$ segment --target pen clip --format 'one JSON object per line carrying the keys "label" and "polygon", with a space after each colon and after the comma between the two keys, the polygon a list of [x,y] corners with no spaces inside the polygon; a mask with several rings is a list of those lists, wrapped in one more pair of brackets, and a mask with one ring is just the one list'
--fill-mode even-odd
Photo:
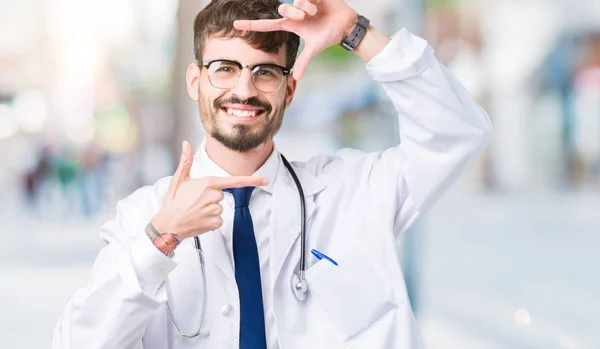
{"label": "pen clip", "polygon": [[317,259],[322,260],[320,259],[325,259],[327,260],[336,266],[338,266],[338,263],[334,260],[328,256],[319,251],[315,249],[312,249],[311,252]]}

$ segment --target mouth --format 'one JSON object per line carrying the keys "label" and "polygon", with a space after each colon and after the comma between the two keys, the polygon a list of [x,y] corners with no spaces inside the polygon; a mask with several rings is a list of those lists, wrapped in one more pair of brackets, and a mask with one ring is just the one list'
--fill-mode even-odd
{"label": "mouth", "polygon": [[219,108],[224,112],[224,113],[230,117],[240,121],[249,121],[254,120],[265,114],[265,109],[255,107],[251,106],[223,106]]}

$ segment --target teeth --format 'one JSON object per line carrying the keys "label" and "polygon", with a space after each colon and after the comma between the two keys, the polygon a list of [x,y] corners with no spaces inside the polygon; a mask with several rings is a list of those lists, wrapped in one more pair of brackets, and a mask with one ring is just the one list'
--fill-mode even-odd
{"label": "teeth", "polygon": [[253,111],[244,110],[240,110],[231,108],[227,108],[227,113],[234,116],[241,117],[255,117],[257,112],[258,111],[253,110]]}

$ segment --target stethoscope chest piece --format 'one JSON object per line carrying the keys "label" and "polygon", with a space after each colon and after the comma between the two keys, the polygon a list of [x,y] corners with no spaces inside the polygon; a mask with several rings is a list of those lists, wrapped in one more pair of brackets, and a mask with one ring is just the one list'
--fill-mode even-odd
{"label": "stethoscope chest piece", "polygon": [[293,273],[290,281],[291,285],[290,285],[293,293],[296,298],[299,302],[303,302],[306,300],[308,293],[308,283],[303,277],[301,278],[298,273]]}

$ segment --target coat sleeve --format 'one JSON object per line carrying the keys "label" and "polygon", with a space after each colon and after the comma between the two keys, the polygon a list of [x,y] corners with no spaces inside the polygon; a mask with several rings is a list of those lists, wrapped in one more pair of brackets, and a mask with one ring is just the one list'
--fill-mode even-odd
{"label": "coat sleeve", "polygon": [[383,51],[370,61],[366,67],[371,77],[380,83],[398,113],[400,141],[399,145],[380,152],[367,154],[353,150],[341,150],[336,156],[353,171],[360,174],[351,180],[364,188],[368,188],[365,199],[380,205],[394,217],[393,230],[396,237],[401,236],[419,216],[426,212],[447,189],[458,176],[481,152],[491,137],[491,123],[486,113],[459,82],[435,57],[432,49],[425,40],[414,35],[403,29],[395,35]]}
{"label": "coat sleeve", "polygon": [[176,266],[175,262],[158,251],[151,243],[144,231],[146,225],[159,207],[157,197],[162,197],[160,187],[166,187],[159,182],[153,187],[144,187],[118,203],[116,217],[102,226],[100,236],[106,244],[100,252],[94,264],[88,285],[76,291],[64,309],[54,329],[53,349],[108,348],[112,349],[127,348],[142,348],[142,338],[147,323],[152,315],[166,300],[166,291],[163,287],[166,277]]}

